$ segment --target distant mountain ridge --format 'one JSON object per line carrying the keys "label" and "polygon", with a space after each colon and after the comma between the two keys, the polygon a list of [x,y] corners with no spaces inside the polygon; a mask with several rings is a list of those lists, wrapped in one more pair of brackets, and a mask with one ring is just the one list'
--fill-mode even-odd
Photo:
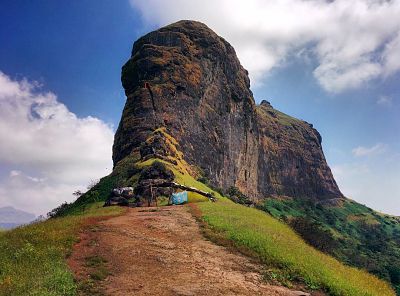
{"label": "distant mountain ridge", "polygon": [[16,227],[20,225],[29,223],[33,221],[37,217],[33,214],[22,210],[14,209],[16,208],[9,206],[5,206],[7,207],[1,207],[0,210],[0,228],[6,229],[10,229]]}

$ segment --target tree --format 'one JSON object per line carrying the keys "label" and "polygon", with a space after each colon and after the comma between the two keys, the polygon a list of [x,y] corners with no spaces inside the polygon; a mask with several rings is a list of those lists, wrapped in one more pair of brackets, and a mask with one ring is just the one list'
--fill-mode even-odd
{"label": "tree", "polygon": [[99,183],[99,180],[90,180],[89,184],[87,185],[87,189],[90,190],[94,187]]}
{"label": "tree", "polygon": [[76,198],[79,198],[83,193],[79,190],[77,190],[72,193]]}
{"label": "tree", "polygon": [[47,213],[47,217],[50,218],[54,218],[62,216],[66,210],[70,208],[71,204],[64,202],[59,206],[55,208],[49,212]]}

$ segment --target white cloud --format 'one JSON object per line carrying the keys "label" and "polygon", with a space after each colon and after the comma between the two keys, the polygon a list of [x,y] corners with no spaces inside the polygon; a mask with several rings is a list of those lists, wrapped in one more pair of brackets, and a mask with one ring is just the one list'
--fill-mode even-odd
{"label": "white cloud", "polygon": [[391,106],[393,101],[393,98],[389,96],[382,95],[380,96],[379,97],[376,102],[378,105],[385,106]]}
{"label": "white cloud", "polygon": [[398,32],[397,36],[385,45],[385,49],[383,53],[383,57],[385,68],[385,75],[390,75],[396,72],[400,69],[400,60],[399,56],[400,50],[400,32]]}
{"label": "white cloud", "polygon": [[16,170],[12,170],[11,172],[10,170],[9,176],[11,177],[15,177],[21,175],[21,171]]}
{"label": "white cloud", "polygon": [[177,0],[151,0],[145,1],[131,0],[132,7],[140,10],[145,21],[150,24],[163,25],[182,19],[192,19],[204,22],[226,39],[234,46],[242,63],[249,71],[253,84],[261,81],[263,76],[273,68],[279,66],[287,59],[303,48],[310,48],[317,64],[313,75],[323,88],[331,92],[338,92],[359,87],[370,80],[393,74],[400,69],[400,60],[398,56],[400,48],[400,1],[362,0],[311,1],[297,0],[267,1],[259,0],[225,0],[217,1],[209,0],[199,1]]}
{"label": "white cloud", "polygon": [[72,200],[72,191],[80,189],[91,180],[106,175],[112,169],[111,156],[111,149],[113,138],[113,130],[109,125],[94,117],[79,118],[64,105],[58,101],[55,94],[41,91],[40,85],[35,82],[30,82],[25,79],[17,82],[0,71],[0,167],[5,168],[11,168],[6,177],[0,178],[0,205],[11,205],[38,214],[43,213],[56,206],[61,202]]}
{"label": "white cloud", "polygon": [[387,145],[381,143],[377,143],[377,144],[371,147],[369,147],[359,146],[353,149],[352,150],[353,155],[357,157],[371,156],[374,155],[381,154],[386,151],[387,147]]}

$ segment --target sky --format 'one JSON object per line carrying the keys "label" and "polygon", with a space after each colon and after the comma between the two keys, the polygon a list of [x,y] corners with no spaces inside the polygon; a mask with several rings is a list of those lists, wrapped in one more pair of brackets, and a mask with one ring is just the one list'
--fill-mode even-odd
{"label": "sky", "polygon": [[181,19],[191,19],[203,22],[233,45],[242,64],[249,71],[251,86],[256,102],[266,99],[276,108],[290,115],[311,122],[322,134],[324,153],[342,192],[348,197],[375,209],[389,214],[400,215],[400,17],[400,1],[364,0],[347,1],[299,0],[264,1],[209,0],[197,1],[180,0],[112,1],[107,0],[41,1],[3,1],[0,13],[0,190],[0,206],[11,206],[37,214],[44,214],[64,201],[71,202],[75,197],[71,194],[76,190],[85,190],[88,184],[112,171],[111,153],[114,133],[118,124],[125,101],[125,97],[120,80],[121,67],[129,58],[133,42],[145,33]]}

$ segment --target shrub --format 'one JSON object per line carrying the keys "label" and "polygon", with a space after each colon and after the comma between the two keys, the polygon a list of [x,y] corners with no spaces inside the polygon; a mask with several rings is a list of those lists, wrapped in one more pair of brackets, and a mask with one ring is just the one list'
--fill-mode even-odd
{"label": "shrub", "polygon": [[210,184],[209,183],[209,179],[207,177],[203,176],[202,176],[198,178],[197,181],[202,183],[206,185]]}
{"label": "shrub", "polygon": [[158,179],[173,180],[174,176],[173,172],[169,169],[167,168],[165,164],[159,161],[154,161],[151,165],[144,168],[141,173],[139,179],[139,183],[141,180],[152,179]]}
{"label": "shrub", "polygon": [[67,211],[71,208],[72,204],[70,203],[64,202],[59,206],[55,208],[46,214],[48,218],[53,218],[60,217]]}
{"label": "shrub", "polygon": [[245,195],[236,187],[233,186],[228,189],[227,194],[228,198],[237,203],[245,205],[251,205],[252,203],[249,198]]}
{"label": "shrub", "polygon": [[337,241],[334,239],[329,231],[323,229],[321,225],[309,219],[302,217],[298,217],[290,220],[289,222],[290,226],[306,240],[309,244],[318,249],[324,252],[331,253],[334,251],[337,246]]}

